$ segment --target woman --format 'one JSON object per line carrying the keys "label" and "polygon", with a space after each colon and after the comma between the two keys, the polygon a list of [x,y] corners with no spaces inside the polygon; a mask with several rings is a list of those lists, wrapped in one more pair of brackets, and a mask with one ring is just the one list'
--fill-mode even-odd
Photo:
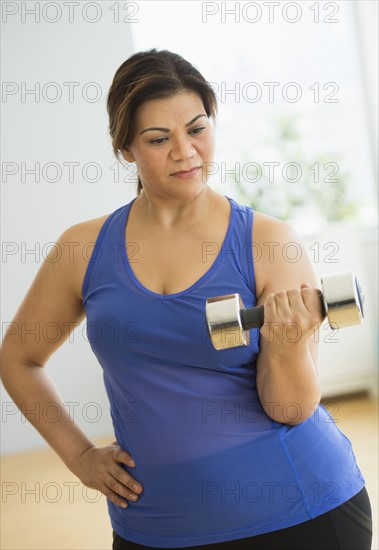
{"label": "woman", "polygon": [[[296,263],[285,254],[290,242],[300,248],[298,236],[283,222],[261,214],[213,191],[206,183],[214,152],[213,122],[217,109],[213,90],[197,70],[181,57],[168,51],[151,50],[133,55],[118,68],[108,95],[109,126],[115,154],[138,166],[138,196],[111,214],[70,227],[57,242],[96,242],[89,264],[77,255],[74,264],[67,255],[59,262],[44,263],[13,321],[29,324],[53,321],[60,324],[63,338],[58,342],[20,342],[17,334],[8,337],[3,349],[5,386],[16,403],[32,411],[35,401],[63,403],[42,367],[68,336],[70,328],[87,316],[89,342],[103,369],[116,438],[115,444],[97,448],[65,414],[54,425],[42,419],[34,426],[85,485],[97,487],[106,495],[114,534],[113,550],[147,547],[164,548],[196,547],[302,549],[369,549],[371,544],[370,505],[363,479],[349,442],[320,403],[320,387],[316,366],[316,331],[323,318],[315,277],[303,248]],[[208,297],[239,292],[246,306],[265,304],[265,326],[252,331],[250,345],[215,351],[205,331],[205,302]]]}

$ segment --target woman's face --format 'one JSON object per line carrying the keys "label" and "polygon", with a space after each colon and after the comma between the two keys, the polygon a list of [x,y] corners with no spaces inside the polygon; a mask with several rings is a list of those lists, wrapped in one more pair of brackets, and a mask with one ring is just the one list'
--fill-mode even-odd
{"label": "woman's face", "polygon": [[122,152],[124,157],[128,162],[136,162],[143,187],[148,197],[170,198],[177,199],[193,199],[204,189],[208,177],[209,165],[213,160],[214,150],[214,140],[213,129],[206,114],[202,100],[197,94],[188,89],[173,96],[166,98],[146,101],[137,109],[135,122],[136,126],[135,134],[131,146]]}

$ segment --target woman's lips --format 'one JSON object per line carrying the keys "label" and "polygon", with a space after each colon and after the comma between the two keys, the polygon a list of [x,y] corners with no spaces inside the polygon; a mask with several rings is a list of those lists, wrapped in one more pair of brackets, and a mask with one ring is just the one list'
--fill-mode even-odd
{"label": "woman's lips", "polygon": [[185,179],[193,177],[198,171],[201,167],[198,166],[191,169],[192,170],[184,171],[179,171],[172,174],[172,176]]}

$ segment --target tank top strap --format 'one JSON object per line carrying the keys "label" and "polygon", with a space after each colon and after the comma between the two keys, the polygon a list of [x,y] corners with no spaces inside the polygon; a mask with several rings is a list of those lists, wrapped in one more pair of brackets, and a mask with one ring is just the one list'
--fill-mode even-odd
{"label": "tank top strap", "polygon": [[251,292],[256,296],[256,287],[254,267],[254,248],[252,234],[253,230],[254,212],[252,208],[238,203],[233,198],[227,197],[230,202],[232,210],[230,233],[228,239],[225,243],[224,254],[231,254],[238,269],[246,281]]}
{"label": "tank top strap", "polygon": [[136,198],[136,196],[132,201],[120,207],[114,211],[107,217],[100,230],[96,240],[89,260],[82,287],[83,304],[88,294],[90,282],[99,277],[102,272],[107,271],[108,277],[112,277],[109,267],[112,265],[114,267],[121,262],[124,244],[119,235],[123,235],[127,217],[132,204]]}

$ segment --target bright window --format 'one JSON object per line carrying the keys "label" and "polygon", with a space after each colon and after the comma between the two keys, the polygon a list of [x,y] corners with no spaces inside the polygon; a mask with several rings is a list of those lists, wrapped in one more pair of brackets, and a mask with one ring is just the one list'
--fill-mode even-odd
{"label": "bright window", "polygon": [[374,178],[357,51],[353,7],[351,1],[339,2],[164,2],[144,1],[135,3],[138,7],[137,22],[131,25],[135,51],[152,48],[169,49],[183,56],[196,66],[214,88],[219,101],[219,114],[216,127],[217,151],[211,182],[218,191],[250,203],[260,210],[288,220],[298,216],[320,218],[325,220],[354,219],[363,223],[375,223]]}

